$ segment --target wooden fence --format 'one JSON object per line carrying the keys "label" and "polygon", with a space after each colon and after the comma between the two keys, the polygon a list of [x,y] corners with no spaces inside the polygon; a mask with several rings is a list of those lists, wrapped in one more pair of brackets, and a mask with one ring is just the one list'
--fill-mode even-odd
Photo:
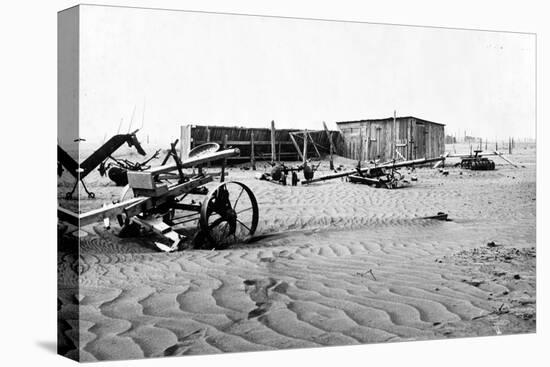
{"label": "wooden fence", "polygon": [[[219,126],[193,125],[182,125],[182,152],[185,157],[185,144],[191,149],[207,142],[215,142],[223,146],[225,137],[227,136],[226,147],[239,148],[241,155],[227,159],[229,163],[259,162],[284,161],[297,161],[302,160],[289,133],[293,133],[301,150],[303,146],[303,141],[300,137],[302,130],[294,129],[275,129],[272,122],[272,128],[254,128]],[[317,158],[317,150],[322,155],[329,154],[330,145],[327,133],[322,129],[318,131],[309,131],[310,138],[307,143],[308,158]],[[339,153],[339,147],[343,147],[343,140],[339,131],[330,131],[337,154]]]}

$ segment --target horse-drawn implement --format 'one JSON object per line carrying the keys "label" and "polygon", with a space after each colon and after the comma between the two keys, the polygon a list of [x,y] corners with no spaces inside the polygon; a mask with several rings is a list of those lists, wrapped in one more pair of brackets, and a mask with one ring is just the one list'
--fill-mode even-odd
{"label": "horse-drawn implement", "polygon": [[134,146],[140,155],[146,156],[146,154],[137,138],[136,134],[139,129],[127,134],[117,134],[112,137],[80,164],[64,150],[58,144],[58,166],[57,170],[58,176],[61,176],[65,168],[76,180],[76,181],[71,191],[65,194],[65,199],[71,199],[80,181],[89,198],[95,198],[95,193],[89,191],[84,183],[83,179],[93,171],[97,167],[103,164],[108,157],[125,143],[130,147]]}
{"label": "horse-drawn implement", "polygon": [[[175,164],[166,164],[143,171],[128,171],[128,186],[124,188],[119,202],[105,207],[80,214],[73,213],[65,209],[58,209],[58,219],[82,227],[103,220],[117,219],[120,226],[119,236],[130,236],[144,229],[156,233],[160,240],[154,242],[158,249],[169,252],[194,247],[224,248],[231,244],[245,242],[255,233],[258,223],[258,206],[255,196],[247,186],[239,182],[232,181],[224,182],[209,190],[205,185],[213,181],[213,176],[202,172],[202,165],[239,154],[239,149],[230,149],[215,152],[211,148],[190,153],[190,158],[181,162],[177,156],[173,156]],[[185,174],[183,169],[199,167],[198,173]]]}

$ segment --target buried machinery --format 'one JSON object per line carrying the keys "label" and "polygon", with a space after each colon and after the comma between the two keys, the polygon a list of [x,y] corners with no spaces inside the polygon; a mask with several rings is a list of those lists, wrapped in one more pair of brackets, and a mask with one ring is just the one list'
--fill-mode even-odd
{"label": "buried machinery", "polygon": [[[85,185],[83,179],[92,172],[95,168],[99,166],[126,142],[130,147],[134,146],[140,155],[146,156],[146,154],[137,138],[136,134],[139,130],[126,134],[117,134],[112,137],[80,164],[75,160],[63,149],[58,144],[58,168],[57,170],[58,176],[61,176],[65,168],[76,180],[76,181],[71,191],[65,194],[65,199],[71,199],[73,194],[77,187],[80,181],[89,198],[95,198],[95,194],[89,191]],[[77,141],[83,139],[77,139]]]}
{"label": "buried machinery", "polygon": [[[84,213],[78,214],[62,208],[58,208],[58,219],[76,226],[83,226],[116,217],[121,227],[119,236],[130,236],[140,229],[151,230],[161,239],[154,242],[158,249],[168,252],[194,247],[224,248],[232,244],[245,242],[250,239],[255,232],[258,224],[258,206],[255,196],[245,184],[233,181],[223,182],[210,191],[204,185],[213,181],[213,175],[203,173],[202,165],[239,154],[239,149],[230,149],[219,151],[212,150],[191,152],[189,159],[181,161],[175,152],[175,144],[172,144],[170,156],[174,158],[175,164],[164,165],[143,171],[128,171],[129,184],[122,192],[120,201],[111,205]],[[185,175],[183,169],[199,167],[198,174]],[[182,202],[188,196],[193,197],[199,196],[204,198],[201,203],[194,199],[186,203]],[[191,225],[198,221],[199,231]]]}

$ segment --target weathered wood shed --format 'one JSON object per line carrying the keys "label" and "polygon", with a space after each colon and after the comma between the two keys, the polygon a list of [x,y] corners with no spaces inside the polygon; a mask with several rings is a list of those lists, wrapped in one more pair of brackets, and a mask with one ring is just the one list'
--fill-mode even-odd
{"label": "weathered wood shed", "polygon": [[374,160],[388,161],[392,159],[397,159],[401,156],[406,159],[433,158],[444,154],[445,147],[444,142],[445,136],[443,124],[425,120],[411,116],[404,117],[392,117],[381,119],[369,119],[353,121],[344,121],[336,123],[342,134],[344,144],[342,148],[344,156],[351,159]]}

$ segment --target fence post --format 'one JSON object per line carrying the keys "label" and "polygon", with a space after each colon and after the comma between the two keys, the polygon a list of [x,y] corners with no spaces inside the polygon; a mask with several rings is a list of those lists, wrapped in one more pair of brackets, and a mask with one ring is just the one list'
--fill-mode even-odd
{"label": "fence post", "polygon": [[271,161],[273,164],[276,160],[276,156],[275,137],[276,133],[274,120],[272,120],[271,123]]}
{"label": "fence post", "polygon": [[[220,182],[224,182],[225,180],[225,170],[227,162],[227,158],[224,158],[222,163],[221,174]],[[223,138],[223,142],[222,145],[224,151],[227,147],[227,141],[228,137],[226,133]]]}
{"label": "fence post", "polygon": [[251,135],[251,166],[253,170],[256,170],[255,161],[255,155],[254,150],[255,152],[254,143],[254,133],[252,130]]}

